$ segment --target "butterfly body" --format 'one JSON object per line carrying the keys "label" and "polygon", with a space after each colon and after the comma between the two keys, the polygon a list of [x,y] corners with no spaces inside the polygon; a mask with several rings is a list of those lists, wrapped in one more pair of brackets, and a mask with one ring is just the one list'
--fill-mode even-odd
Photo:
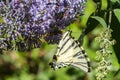
{"label": "butterfly body", "polygon": [[74,39],[71,35],[71,31],[66,31],[68,32],[64,33],[59,43],[58,47],[57,52],[53,57],[53,59],[54,61],[50,63],[51,68],[55,69],[53,70],[57,70],[57,69],[62,67],[71,66],[79,68],[86,72],[90,72],[90,61],[85,51],[81,45],[80,47],[80,43]]}

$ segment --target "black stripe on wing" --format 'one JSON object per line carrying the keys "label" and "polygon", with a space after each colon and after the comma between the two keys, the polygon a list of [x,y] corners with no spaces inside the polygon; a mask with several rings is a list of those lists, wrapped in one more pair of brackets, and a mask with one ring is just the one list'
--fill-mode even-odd
{"label": "black stripe on wing", "polygon": [[60,48],[59,51],[60,52],[67,43],[71,38],[68,38],[63,44]]}
{"label": "black stripe on wing", "polygon": [[67,40],[68,42],[71,37],[71,31],[67,31],[67,32],[63,34],[63,36],[60,41],[57,49],[58,49],[58,52],[60,52],[67,42]]}
{"label": "black stripe on wing", "polygon": [[75,57],[82,55],[85,55],[85,50],[82,50],[77,52],[72,56]]}
{"label": "black stripe on wing", "polygon": [[[88,68],[88,72],[90,72],[90,66],[91,68],[90,61],[87,54],[83,48],[78,41],[75,40],[76,44],[78,44],[74,47],[74,51],[79,51],[77,52],[73,55],[73,59],[76,58],[80,61],[76,63],[74,60],[72,64],[75,66],[74,64],[78,65],[78,64],[83,67],[85,67],[83,64],[86,64],[86,69],[87,68]],[[83,62],[81,61],[86,60]]]}
{"label": "black stripe on wing", "polygon": [[73,46],[74,46],[75,43],[73,41],[70,46],[66,49],[65,48],[64,52],[61,53],[61,55],[65,53]]}
{"label": "black stripe on wing", "polygon": [[62,38],[64,40],[67,36],[71,36],[71,32],[69,30],[66,35]]}
{"label": "black stripe on wing", "polygon": [[[72,66],[79,68],[82,67],[87,69],[87,72],[90,72],[91,71],[90,62],[85,63],[81,62],[75,62],[77,63],[74,62],[69,65]],[[79,65],[80,66],[75,66],[75,65]],[[85,66],[86,63],[87,66]]]}
{"label": "black stripe on wing", "polygon": [[77,46],[81,47],[82,46],[79,41],[75,39],[75,38],[71,36],[72,40],[73,38],[74,40],[77,44]]}

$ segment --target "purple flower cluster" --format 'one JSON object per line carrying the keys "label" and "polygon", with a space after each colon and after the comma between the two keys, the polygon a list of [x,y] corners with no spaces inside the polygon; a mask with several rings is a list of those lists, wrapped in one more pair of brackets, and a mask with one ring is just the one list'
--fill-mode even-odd
{"label": "purple flower cluster", "polygon": [[24,50],[28,50],[33,48],[37,48],[41,46],[41,39],[45,39],[48,43],[54,43],[58,42],[61,37],[61,29],[63,29],[73,22],[79,13],[81,15],[85,7],[85,5],[86,1],[84,0],[13,0],[11,1],[7,0],[5,1],[1,1],[0,4],[0,49],[13,49]]}

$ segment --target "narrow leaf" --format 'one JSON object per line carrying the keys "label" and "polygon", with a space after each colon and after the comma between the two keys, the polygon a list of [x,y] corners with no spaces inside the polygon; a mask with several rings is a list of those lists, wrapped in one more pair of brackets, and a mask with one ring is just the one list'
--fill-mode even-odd
{"label": "narrow leaf", "polygon": [[114,13],[120,23],[120,9],[114,9]]}
{"label": "narrow leaf", "polygon": [[112,34],[113,39],[117,40],[116,41],[116,43],[113,47],[117,58],[120,65],[120,36],[119,38],[120,30],[120,24],[116,16],[115,15],[114,13],[112,16],[111,26],[110,26],[113,31]]}
{"label": "narrow leaf", "polygon": [[91,16],[91,18],[96,19],[103,27],[107,27],[107,25],[104,19],[98,16]]}

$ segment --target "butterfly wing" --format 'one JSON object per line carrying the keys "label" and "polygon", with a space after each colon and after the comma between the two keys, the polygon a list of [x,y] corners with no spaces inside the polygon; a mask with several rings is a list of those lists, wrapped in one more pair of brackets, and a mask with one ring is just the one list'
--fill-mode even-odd
{"label": "butterfly wing", "polygon": [[54,63],[51,64],[52,68],[55,69],[65,66],[66,66],[70,65],[81,69],[86,72],[90,72],[90,62],[87,56],[87,55],[84,50],[80,45],[80,43],[72,38],[71,33],[72,32],[68,31],[67,32],[63,34],[63,36],[60,41],[58,47],[56,55],[55,53],[55,58],[52,59],[55,59]]}
{"label": "butterfly wing", "polygon": [[71,45],[71,31],[66,31],[68,32],[64,33],[60,41],[58,46],[56,55],[60,55],[64,53],[61,52],[65,50],[65,48],[68,48],[66,47]]}
{"label": "butterfly wing", "polygon": [[57,63],[61,63],[61,62],[66,64],[69,65],[71,63],[73,54],[74,54],[72,46],[73,47],[75,44],[74,39],[71,38],[71,32],[69,31],[67,31],[63,36],[60,42],[59,41],[58,49],[56,54],[57,56],[57,61],[56,59]]}
{"label": "butterfly wing", "polygon": [[74,41],[71,37],[71,32],[70,31],[66,31],[68,32],[64,33],[59,43],[58,47],[57,52],[53,57],[54,62],[51,62],[50,64],[51,68],[53,68],[55,70],[61,67],[67,66],[72,62],[70,62],[72,58],[73,53],[73,49],[72,46],[73,46],[75,42]]}
{"label": "butterfly wing", "polygon": [[73,66],[81,69],[86,72],[90,72],[90,61],[88,57],[86,52],[85,51],[82,46],[79,45],[79,42],[76,42],[76,46],[75,44],[73,51],[74,51],[73,60],[74,61],[70,64]]}

